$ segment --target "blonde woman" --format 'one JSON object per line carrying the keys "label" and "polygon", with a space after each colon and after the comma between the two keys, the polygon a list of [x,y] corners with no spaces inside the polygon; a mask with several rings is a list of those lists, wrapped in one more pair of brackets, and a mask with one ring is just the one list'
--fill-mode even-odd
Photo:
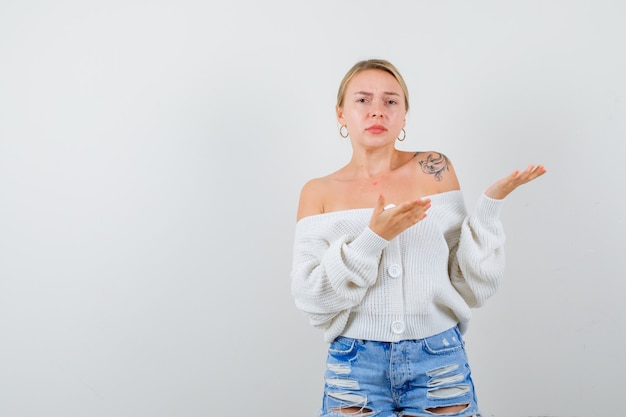
{"label": "blonde woman", "polygon": [[346,74],[339,87],[336,110],[341,135],[351,141],[353,154],[347,165],[324,177],[310,180],[302,188],[297,216],[292,273],[292,290],[297,308],[307,315],[312,325],[322,330],[329,345],[323,400],[320,416],[339,417],[347,416],[480,416],[462,335],[471,316],[471,308],[479,307],[497,290],[504,273],[504,233],[499,217],[504,198],[519,186],[535,179],[547,171],[540,165],[514,172],[490,186],[479,198],[472,215],[468,214],[452,163],[444,154],[434,151],[407,152],[396,149],[395,142],[406,137],[405,126],[409,104],[407,87],[398,70],[386,60],[367,60],[356,63]]}

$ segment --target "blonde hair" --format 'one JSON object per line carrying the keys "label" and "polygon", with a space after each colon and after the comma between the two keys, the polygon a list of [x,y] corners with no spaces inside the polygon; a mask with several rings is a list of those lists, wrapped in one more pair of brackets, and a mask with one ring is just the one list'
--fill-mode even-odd
{"label": "blonde hair", "polygon": [[337,107],[341,108],[343,106],[345,93],[347,87],[350,81],[359,73],[366,70],[381,70],[386,72],[393,76],[398,82],[403,90],[405,102],[405,108],[408,113],[409,107],[409,98],[408,89],[403,78],[395,66],[386,60],[380,59],[370,59],[357,62],[345,75],[340,84],[337,95]]}

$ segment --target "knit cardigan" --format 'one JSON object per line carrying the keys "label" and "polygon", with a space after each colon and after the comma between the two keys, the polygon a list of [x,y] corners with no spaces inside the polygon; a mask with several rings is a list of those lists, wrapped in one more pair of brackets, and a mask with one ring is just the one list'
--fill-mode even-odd
{"label": "knit cardigan", "polygon": [[325,341],[330,342],[340,335],[357,339],[393,342],[401,340],[426,338],[458,325],[464,333],[471,317],[471,308],[479,307],[496,292],[504,274],[504,233],[500,217],[502,201],[481,194],[472,215],[468,215],[461,190],[455,190],[429,196],[432,205],[426,218],[389,241],[374,233],[368,226],[373,210],[369,208],[345,210],[314,215],[300,219],[296,225],[291,276],[291,287],[296,307],[307,315],[312,325],[323,330]]}

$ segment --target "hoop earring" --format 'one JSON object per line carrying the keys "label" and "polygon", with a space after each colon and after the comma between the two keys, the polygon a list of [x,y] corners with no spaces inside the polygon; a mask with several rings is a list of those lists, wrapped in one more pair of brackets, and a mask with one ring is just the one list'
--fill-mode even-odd
{"label": "hoop earring", "polygon": [[[349,132],[346,125],[342,125],[339,130],[340,136],[345,139],[346,138],[349,136]],[[344,130],[345,128],[345,132],[344,134]]]}
{"label": "hoop earring", "polygon": [[404,128],[403,128],[401,132],[402,132],[402,136],[401,138],[399,137],[396,139],[399,141],[404,141],[406,137],[406,132]]}

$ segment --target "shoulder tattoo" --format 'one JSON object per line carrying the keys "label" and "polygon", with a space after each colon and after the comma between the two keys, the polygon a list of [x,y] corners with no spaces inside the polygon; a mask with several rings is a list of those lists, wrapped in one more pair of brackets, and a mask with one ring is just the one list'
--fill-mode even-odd
{"label": "shoulder tattoo", "polygon": [[434,175],[435,180],[441,181],[443,173],[449,170],[449,161],[447,157],[443,154],[435,152],[431,152],[423,159],[419,161],[421,168],[424,173]]}

